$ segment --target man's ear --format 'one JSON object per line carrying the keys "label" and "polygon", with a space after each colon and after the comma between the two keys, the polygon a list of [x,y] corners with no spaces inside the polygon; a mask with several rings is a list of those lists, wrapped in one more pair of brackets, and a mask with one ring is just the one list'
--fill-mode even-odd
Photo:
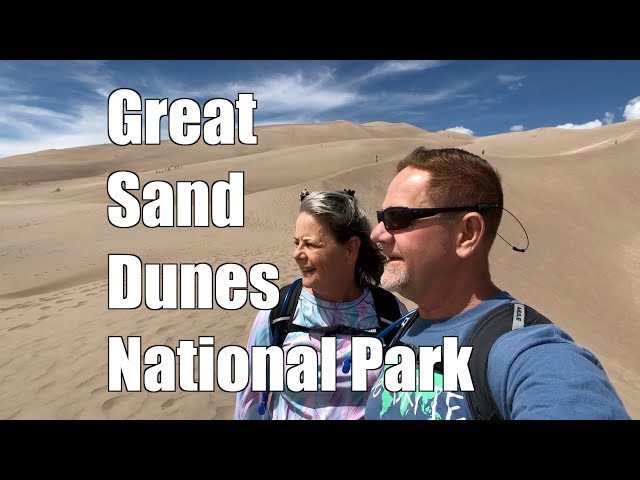
{"label": "man's ear", "polygon": [[350,264],[355,264],[358,257],[359,249],[361,245],[361,239],[357,236],[352,236],[345,244],[347,252],[347,262]]}
{"label": "man's ear", "polygon": [[482,215],[476,212],[471,212],[466,214],[462,217],[456,241],[456,252],[460,258],[467,258],[479,250],[482,239],[486,231],[486,225],[485,220]]}

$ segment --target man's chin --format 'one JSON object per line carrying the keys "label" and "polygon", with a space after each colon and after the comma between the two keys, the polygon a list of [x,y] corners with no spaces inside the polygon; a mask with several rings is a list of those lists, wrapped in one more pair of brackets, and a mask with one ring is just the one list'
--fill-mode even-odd
{"label": "man's chin", "polygon": [[381,287],[387,290],[400,293],[407,285],[406,271],[399,265],[393,263],[391,264],[386,264],[384,271],[381,277]]}
{"label": "man's chin", "polygon": [[380,286],[386,290],[394,292],[400,292],[405,286],[399,280],[396,276],[392,276],[386,277],[383,275],[380,282]]}

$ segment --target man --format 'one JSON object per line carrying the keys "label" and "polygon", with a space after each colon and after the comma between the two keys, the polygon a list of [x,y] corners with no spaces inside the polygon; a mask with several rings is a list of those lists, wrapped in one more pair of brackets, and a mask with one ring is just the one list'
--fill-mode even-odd
{"label": "man", "polygon": [[[508,303],[519,302],[491,281],[488,256],[501,222],[503,195],[499,173],[483,158],[457,148],[431,150],[420,146],[397,164],[397,174],[390,184],[371,238],[382,246],[387,261],[380,285],[388,290],[395,291],[418,305],[419,316],[397,336],[395,342],[415,348],[444,346],[443,337],[457,337],[457,349],[465,345],[472,327],[491,310]],[[504,419],[630,419],[628,414],[599,361],[592,353],[578,346],[568,335],[554,324],[531,325],[505,333],[494,342],[488,355],[487,384],[500,417]],[[389,391],[382,375],[374,385],[366,407],[365,419],[475,419],[467,389],[458,385],[458,390],[444,389],[442,372],[434,371],[433,389],[426,391],[416,382],[415,392]],[[460,207],[458,211],[442,211],[441,207]],[[443,371],[447,374],[446,353]]]}

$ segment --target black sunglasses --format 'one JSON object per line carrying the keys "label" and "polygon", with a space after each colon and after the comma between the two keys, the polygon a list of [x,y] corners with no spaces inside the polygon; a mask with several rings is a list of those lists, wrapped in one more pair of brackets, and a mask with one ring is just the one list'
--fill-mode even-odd
{"label": "black sunglasses", "polygon": [[501,205],[478,204],[473,206],[455,207],[429,208],[389,207],[381,211],[376,212],[378,222],[383,222],[387,231],[401,230],[410,226],[413,221],[422,218],[430,217],[440,213],[449,212],[465,211],[482,212],[492,208],[502,208]]}

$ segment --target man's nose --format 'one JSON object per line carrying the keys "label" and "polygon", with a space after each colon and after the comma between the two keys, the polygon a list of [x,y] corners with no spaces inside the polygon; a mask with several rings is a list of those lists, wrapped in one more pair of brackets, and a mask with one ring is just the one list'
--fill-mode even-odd
{"label": "man's nose", "polygon": [[378,223],[373,229],[371,233],[370,237],[374,242],[379,243],[388,243],[392,240],[393,236],[387,231],[382,221]]}

